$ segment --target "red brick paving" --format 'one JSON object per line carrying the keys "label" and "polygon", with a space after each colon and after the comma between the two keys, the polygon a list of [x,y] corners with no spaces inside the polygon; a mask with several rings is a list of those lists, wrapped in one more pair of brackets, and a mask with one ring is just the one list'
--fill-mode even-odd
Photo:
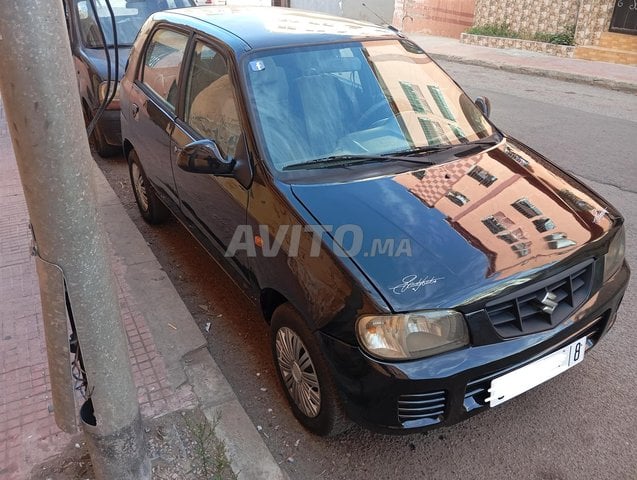
{"label": "red brick paving", "polygon": [[[31,239],[28,227],[28,214],[1,102],[0,103],[0,480],[16,480],[26,478],[33,466],[58,453],[67,445],[71,437],[58,429],[50,412],[50,388],[46,350],[44,340],[39,291],[34,261],[30,254]],[[174,390],[167,381],[164,363],[157,351],[145,318],[137,309],[123,275],[127,268],[120,257],[111,254],[112,264],[115,272],[123,321],[128,337],[131,363],[142,415],[149,417],[195,405],[194,397],[188,386]]]}

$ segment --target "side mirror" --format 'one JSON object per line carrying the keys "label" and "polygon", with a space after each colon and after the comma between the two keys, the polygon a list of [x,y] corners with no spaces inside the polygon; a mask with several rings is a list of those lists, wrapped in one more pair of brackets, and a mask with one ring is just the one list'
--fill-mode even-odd
{"label": "side mirror", "polygon": [[233,159],[225,159],[215,141],[206,139],[193,142],[184,147],[178,155],[177,162],[178,167],[187,172],[209,174],[222,176],[231,174],[237,162]]}
{"label": "side mirror", "polygon": [[490,115],[491,111],[491,105],[490,100],[486,97],[484,97],[480,96],[482,97],[477,97],[474,103],[479,109],[483,114],[487,119]]}

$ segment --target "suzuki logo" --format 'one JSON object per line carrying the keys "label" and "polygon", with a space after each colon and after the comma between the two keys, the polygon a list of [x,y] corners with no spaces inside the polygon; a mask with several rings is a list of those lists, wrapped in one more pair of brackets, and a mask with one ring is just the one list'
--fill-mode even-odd
{"label": "suzuki logo", "polygon": [[544,296],[540,301],[542,311],[550,315],[553,313],[559,304],[556,300],[557,300],[557,295],[552,292],[547,291]]}

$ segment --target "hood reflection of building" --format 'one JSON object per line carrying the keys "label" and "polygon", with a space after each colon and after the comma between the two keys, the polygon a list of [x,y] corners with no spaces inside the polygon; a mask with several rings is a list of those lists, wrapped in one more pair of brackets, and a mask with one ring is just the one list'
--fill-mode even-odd
{"label": "hood reflection of building", "polygon": [[511,145],[505,145],[491,151],[422,170],[398,175],[394,180],[405,186],[425,204],[442,212],[451,226],[476,248],[483,252],[490,260],[487,276],[498,274],[506,277],[566,257],[580,246],[609,229],[610,221],[603,208],[583,192],[574,190],[562,177]]}

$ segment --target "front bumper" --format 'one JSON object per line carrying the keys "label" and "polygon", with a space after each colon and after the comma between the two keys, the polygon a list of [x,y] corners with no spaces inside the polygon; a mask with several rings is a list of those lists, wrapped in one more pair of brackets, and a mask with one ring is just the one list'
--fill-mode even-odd
{"label": "front bumper", "polygon": [[622,268],[569,318],[551,330],[510,339],[488,345],[472,346],[421,360],[392,363],[380,361],[370,357],[358,347],[347,344],[323,333],[316,334],[330,364],[346,410],[351,419],[374,430],[390,433],[410,433],[456,423],[490,407],[486,401],[491,380],[540,358],[584,336],[588,337],[587,348],[593,347],[611,328],[628,283],[630,271],[625,263]]}

